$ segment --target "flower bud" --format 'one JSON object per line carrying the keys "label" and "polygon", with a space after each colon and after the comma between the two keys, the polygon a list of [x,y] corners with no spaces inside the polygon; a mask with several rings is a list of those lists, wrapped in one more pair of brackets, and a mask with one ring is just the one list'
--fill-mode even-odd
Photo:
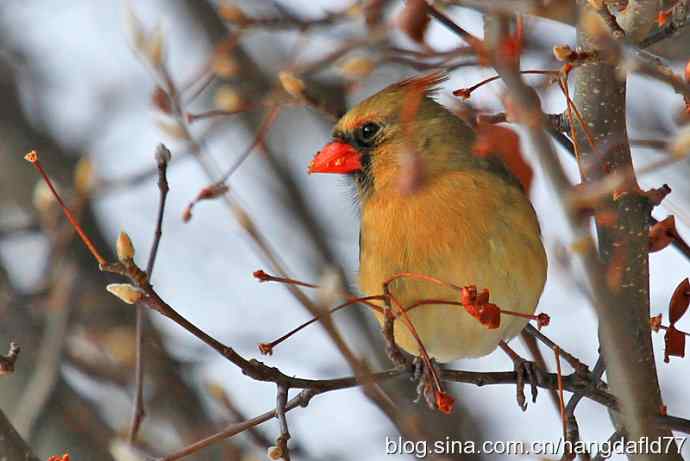
{"label": "flower bud", "polygon": [[93,182],[93,165],[91,161],[88,157],[85,156],[80,158],[74,170],[74,179],[75,189],[77,193],[83,195],[89,192]]}
{"label": "flower bud", "polygon": [[240,65],[235,58],[224,53],[216,53],[212,61],[212,68],[214,73],[218,76],[222,78],[229,78],[235,76],[239,73],[240,69]]}
{"label": "flower bud", "polygon": [[124,262],[133,259],[135,254],[135,250],[130,238],[126,232],[120,232],[116,244],[116,250],[117,256],[119,261]]}
{"label": "flower bud", "polygon": [[359,79],[367,76],[375,69],[376,63],[367,57],[357,56],[359,57],[353,57],[348,59],[341,64],[340,69],[342,73],[346,78],[353,79]]}
{"label": "flower bud", "polygon": [[238,111],[243,106],[243,99],[239,92],[229,85],[223,85],[217,89],[214,98],[215,107],[230,112]]}
{"label": "flower bud", "polygon": [[106,286],[106,290],[124,302],[128,304],[133,304],[141,300],[145,295],[144,291],[130,284],[126,283],[119,283],[114,284],[110,284]]}
{"label": "flower bud", "polygon": [[270,460],[278,460],[282,459],[283,455],[282,449],[280,447],[274,446],[269,446],[267,450],[267,455]]}
{"label": "flower bud", "polygon": [[289,72],[285,71],[281,71],[278,76],[281,84],[283,88],[287,93],[296,98],[301,98],[304,93],[305,86],[304,82],[293,74]]}

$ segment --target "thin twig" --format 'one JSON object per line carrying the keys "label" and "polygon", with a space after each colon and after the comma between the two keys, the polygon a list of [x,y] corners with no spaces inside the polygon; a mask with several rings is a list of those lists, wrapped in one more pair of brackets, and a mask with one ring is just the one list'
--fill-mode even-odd
{"label": "thin twig", "polygon": [[[606,447],[611,447],[617,442],[623,440],[623,435],[616,430],[608,439],[606,443]],[[592,460],[593,461],[604,461],[610,457],[610,453],[606,453],[602,452],[598,452]]]}
{"label": "thin twig", "polygon": [[[574,445],[580,438],[579,427],[574,414],[576,408],[578,404],[584,396],[584,392],[575,392],[569,400],[565,408],[565,420],[567,424],[564,437]],[[597,387],[599,384],[605,368],[603,358],[600,354],[591,373],[591,387]]]}
{"label": "thin twig", "polygon": [[286,461],[290,461],[290,454],[287,443],[290,438],[290,435],[285,410],[288,398],[288,387],[283,385],[277,385],[276,406],[276,416],[279,421],[280,430],[280,434],[276,441],[276,445],[280,453],[280,457]]}
{"label": "thin twig", "polygon": [[[142,421],[145,416],[143,393],[143,369],[144,363],[143,354],[144,307],[141,303],[137,303],[136,324],[136,347],[135,392],[130,428],[128,439],[130,443],[134,442]],[[169,188],[167,177],[167,167],[171,157],[171,153],[165,145],[159,144],[156,149],[155,156],[158,172],[159,203],[155,231],[146,269],[149,279],[152,275],[162,234],[162,228],[166,201]]]}
{"label": "thin twig", "polygon": [[570,364],[576,372],[580,372],[588,368],[584,364],[571,354],[563,350],[559,346],[531,324],[527,324],[524,331],[528,334],[541,342],[554,352],[558,348],[560,356]]}

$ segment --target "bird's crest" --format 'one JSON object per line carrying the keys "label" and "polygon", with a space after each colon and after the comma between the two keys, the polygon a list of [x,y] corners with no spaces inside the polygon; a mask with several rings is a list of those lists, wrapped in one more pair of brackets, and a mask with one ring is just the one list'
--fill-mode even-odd
{"label": "bird's crest", "polygon": [[442,83],[448,80],[448,75],[446,71],[442,70],[438,70],[433,72],[412,77],[391,85],[388,89],[402,90],[411,89],[409,90],[420,91],[427,96],[431,96],[438,91],[438,86]]}

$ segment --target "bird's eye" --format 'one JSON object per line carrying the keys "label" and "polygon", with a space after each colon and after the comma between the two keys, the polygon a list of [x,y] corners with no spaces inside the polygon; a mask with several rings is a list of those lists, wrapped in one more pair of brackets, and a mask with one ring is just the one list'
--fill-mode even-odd
{"label": "bird's eye", "polygon": [[379,131],[381,127],[377,124],[372,122],[368,122],[362,126],[359,130],[358,135],[358,139],[362,144],[367,145],[371,145],[374,138]]}

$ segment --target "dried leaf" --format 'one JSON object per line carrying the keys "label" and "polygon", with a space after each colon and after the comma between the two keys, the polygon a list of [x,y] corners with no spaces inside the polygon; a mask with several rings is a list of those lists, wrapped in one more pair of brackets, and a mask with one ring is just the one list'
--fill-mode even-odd
{"label": "dried leaf", "polygon": [[675,220],[674,216],[670,216],[665,219],[656,223],[650,228],[649,235],[649,249],[650,253],[657,252],[663,249],[673,241],[677,231],[676,232]]}
{"label": "dried leaf", "polygon": [[500,325],[500,309],[494,304],[489,303],[489,304],[482,305],[479,309],[479,321],[489,329],[497,329]]}
{"label": "dried leaf", "polygon": [[436,401],[436,405],[438,409],[442,412],[446,414],[450,414],[452,412],[455,401],[453,397],[448,394],[440,390],[435,392]]}
{"label": "dried leaf", "polygon": [[671,8],[668,10],[661,10],[658,12],[657,19],[657,23],[659,27],[663,27],[668,21],[671,16],[672,12]]}
{"label": "dried leaf", "polygon": [[273,346],[269,343],[258,343],[258,348],[262,355],[269,355],[269,356],[273,354]]}
{"label": "dried leaf", "polygon": [[169,114],[172,112],[172,108],[170,98],[166,91],[158,85],[152,94],[151,99],[152,104],[159,110],[164,113]]}
{"label": "dried leaf", "polygon": [[455,96],[457,96],[464,99],[469,99],[471,96],[471,92],[470,88],[462,88],[455,90],[451,93]]}
{"label": "dried leaf", "polygon": [[489,303],[489,292],[487,288],[478,293],[475,285],[463,287],[461,294],[461,301],[466,311],[472,316],[478,320],[489,329],[494,329],[500,327],[500,308],[494,304]]}
{"label": "dried leaf", "polygon": [[59,455],[53,455],[49,457],[47,461],[70,461],[70,457],[69,453],[66,453],[61,456]]}
{"label": "dried leaf", "polygon": [[540,329],[549,325],[550,323],[550,318],[549,314],[541,313],[537,315],[537,325],[539,329]]}
{"label": "dried leaf", "polygon": [[664,360],[667,364],[672,356],[684,358],[685,352],[685,335],[674,327],[672,323],[668,328],[665,335],[665,349]]}
{"label": "dried leaf", "polygon": [[425,0],[407,0],[404,7],[397,18],[397,22],[400,29],[414,41],[418,43],[423,43],[425,34],[429,24],[430,18],[427,13],[427,4]]}
{"label": "dried leaf", "polygon": [[690,282],[686,277],[676,288],[671,298],[669,306],[669,320],[672,326],[678,321],[679,321],[686,312],[690,303]]}
{"label": "dried leaf", "polygon": [[209,200],[217,198],[223,195],[229,191],[229,186],[224,183],[215,183],[201,189],[197,197],[197,201],[205,200]]}
{"label": "dried leaf", "polygon": [[527,193],[530,190],[533,177],[533,171],[529,164],[525,161],[522,153],[520,147],[519,137],[515,131],[509,128],[497,125],[483,124],[477,127],[478,136],[473,147],[474,154],[481,157],[485,157],[489,155],[497,155],[504,163],[508,169],[520,182]]}

